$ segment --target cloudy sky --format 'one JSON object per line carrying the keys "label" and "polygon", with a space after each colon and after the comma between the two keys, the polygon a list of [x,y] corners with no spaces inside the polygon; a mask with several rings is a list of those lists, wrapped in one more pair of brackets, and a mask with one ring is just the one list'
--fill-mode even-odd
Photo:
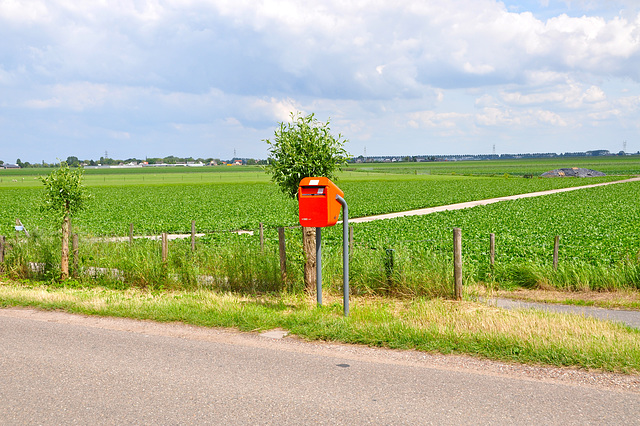
{"label": "cloudy sky", "polygon": [[291,111],[312,112],[348,139],[347,149],[354,155],[389,155],[491,153],[500,153],[585,151],[595,149],[622,150],[626,140],[628,153],[640,150],[640,2],[634,0],[89,0],[0,0],[0,160],[46,162],[73,155],[83,159],[143,157],[181,156],[229,158],[233,156],[267,158],[267,147],[263,140],[272,136],[278,122],[287,120]]}

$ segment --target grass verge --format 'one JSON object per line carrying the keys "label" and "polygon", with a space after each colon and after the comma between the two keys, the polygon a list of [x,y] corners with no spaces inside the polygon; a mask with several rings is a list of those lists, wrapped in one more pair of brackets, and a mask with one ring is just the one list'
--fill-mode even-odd
{"label": "grass verge", "polygon": [[299,337],[401,349],[466,354],[504,361],[571,367],[635,374],[640,373],[640,331],[619,325],[573,315],[565,315],[533,311],[508,311],[473,302],[454,302],[441,299],[426,299],[400,300],[378,297],[352,297],[351,314],[347,319],[343,315],[339,296],[325,295],[325,307],[317,308],[309,296],[287,293],[273,295],[247,296],[203,290],[162,292],[137,289],[117,290],[101,288],[56,288],[35,283],[0,283],[0,307],[27,306],[43,309],[62,309],[72,313],[133,318],[166,322],[176,321],[206,327],[230,327],[245,331],[265,330],[280,327]]}

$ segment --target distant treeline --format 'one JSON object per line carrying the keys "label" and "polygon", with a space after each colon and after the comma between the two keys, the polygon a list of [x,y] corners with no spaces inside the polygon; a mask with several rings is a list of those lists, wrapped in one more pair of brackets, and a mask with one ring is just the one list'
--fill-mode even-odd
{"label": "distant treeline", "polygon": [[[454,155],[428,155],[406,156],[364,156],[352,157],[348,162],[357,163],[402,162],[427,162],[450,161],[494,160],[509,159],[546,158],[579,157],[614,156],[633,155],[620,150],[617,154],[606,150],[594,150],[584,152],[544,153],[498,154],[482,154],[472,155],[468,154]],[[102,157],[98,160],[82,160],[74,156],[70,156],[64,161],[72,167],[85,166],[109,166],[146,164],[150,165],[165,164],[191,164],[214,165],[234,164],[251,165],[262,165],[267,164],[268,160],[247,158],[234,158],[230,160],[222,160],[218,158],[198,158],[188,157],[184,158],[173,156],[140,159],[136,158],[130,158],[122,160]],[[57,167],[60,163],[35,163],[23,162],[18,158],[15,164],[10,164],[0,160],[0,167],[10,168],[14,167],[25,168]],[[634,155],[640,155],[639,151]]]}
{"label": "distant treeline", "polygon": [[[150,165],[165,164],[194,164],[213,165],[236,164],[251,165],[262,164],[266,164],[266,160],[253,159],[249,158],[234,158],[230,160],[221,160],[217,158],[199,158],[187,157],[185,158],[173,156],[140,159],[136,158],[116,159],[101,156],[99,160],[88,159],[82,160],[74,156],[69,156],[65,161],[70,167],[89,166],[106,166],[129,165],[135,165],[146,164]],[[51,163],[44,162],[36,163],[23,162],[18,158],[14,164],[8,163],[0,160],[0,168],[4,167],[9,168],[42,168],[55,167],[59,166],[59,162]]]}
{"label": "distant treeline", "polygon": [[[594,151],[578,152],[554,153],[532,153],[510,154],[481,154],[473,155],[469,154],[453,155],[429,155],[407,156],[360,156],[352,158],[349,162],[358,163],[398,162],[426,162],[449,161],[497,160],[506,159],[548,158],[577,157],[612,156],[617,155],[621,156],[628,155],[633,155],[622,151],[616,154],[606,150],[592,150]],[[640,156],[640,151],[635,154]]]}

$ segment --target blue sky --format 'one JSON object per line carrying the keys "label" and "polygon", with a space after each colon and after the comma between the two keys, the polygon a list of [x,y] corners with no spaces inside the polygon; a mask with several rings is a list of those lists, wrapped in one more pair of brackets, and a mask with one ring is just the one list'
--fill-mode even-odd
{"label": "blue sky", "polygon": [[290,111],[312,112],[348,139],[347,149],[354,155],[394,155],[491,153],[495,144],[496,153],[565,152],[605,149],[618,153],[627,141],[627,152],[640,151],[640,6],[636,0],[605,1],[587,0],[431,0],[357,1],[255,0],[0,0],[0,161],[50,162],[73,155],[83,159],[97,159],[106,153],[113,158],[180,156],[231,158],[235,151],[238,157],[267,158],[267,146],[262,140],[272,137],[277,124],[288,119]]}

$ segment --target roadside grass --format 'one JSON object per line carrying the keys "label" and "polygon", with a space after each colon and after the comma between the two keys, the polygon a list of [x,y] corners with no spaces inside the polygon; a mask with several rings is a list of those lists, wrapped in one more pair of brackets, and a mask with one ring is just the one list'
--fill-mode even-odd
{"label": "roadside grass", "polygon": [[[83,237],[71,271],[79,286],[98,286],[118,290],[134,287],[151,291],[190,291],[201,289],[223,292],[229,291],[247,294],[288,292],[299,293],[303,291],[303,258],[299,229],[286,229],[286,281],[281,275],[277,236],[271,230],[265,232],[264,247],[260,246],[259,235],[239,235],[231,233],[214,233],[198,239],[194,252],[188,239],[170,241],[167,261],[162,260],[160,240],[137,239],[130,243]],[[556,271],[550,264],[512,261],[497,263],[492,269],[481,254],[479,259],[469,255],[464,264],[463,277],[465,289],[478,289],[482,286],[501,291],[520,289],[557,291],[564,303],[633,309],[640,309],[640,296],[617,302],[611,297],[606,300],[601,297],[581,300],[572,296],[579,294],[637,294],[640,281],[640,263],[634,259],[607,265],[594,265],[579,261],[561,263]],[[351,294],[359,296],[376,296],[406,299],[421,298],[450,298],[453,290],[453,263],[451,254],[432,247],[412,244],[376,245],[355,244],[350,253],[350,280]],[[35,229],[28,240],[12,236],[8,239],[3,268],[8,279],[25,279],[55,283],[59,279],[60,263],[59,235]],[[343,280],[343,261],[340,229],[330,228],[323,235],[323,284],[327,292],[341,293]]]}
{"label": "roadside grass", "polygon": [[375,296],[352,296],[351,301],[351,316],[342,317],[341,295],[331,292],[325,295],[325,306],[317,308],[312,298],[299,293],[284,292],[276,294],[246,295],[205,290],[156,291],[134,288],[119,290],[95,287],[56,287],[34,282],[21,283],[6,281],[0,285],[0,307],[22,306],[43,309],[59,309],[79,314],[124,317],[165,322],[178,322],[207,327],[230,327],[246,332],[280,328],[304,339],[333,341],[401,349],[410,349],[447,354],[464,354],[511,362],[573,367],[633,374],[640,373],[640,331],[624,326],[575,315],[557,314],[531,310],[508,311],[471,301],[455,302],[439,298],[399,299]]}

